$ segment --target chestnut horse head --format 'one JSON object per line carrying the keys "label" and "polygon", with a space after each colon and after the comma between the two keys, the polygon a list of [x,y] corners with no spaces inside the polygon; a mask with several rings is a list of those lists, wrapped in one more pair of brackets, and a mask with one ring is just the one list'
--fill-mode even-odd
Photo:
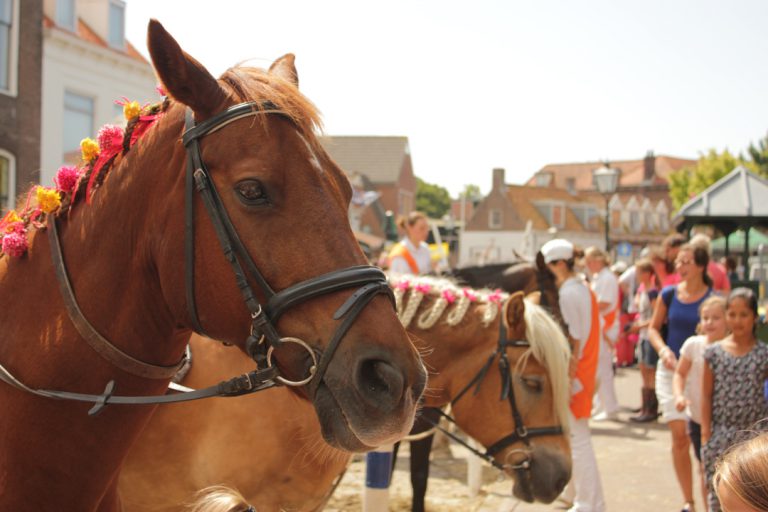
{"label": "chestnut horse head", "polygon": [[60,207],[44,194],[19,217],[4,217],[4,241],[0,264],[0,363],[5,371],[0,388],[0,403],[4,403],[0,445],[0,510],[53,509],[67,502],[73,510],[116,509],[115,477],[131,443],[148,418],[153,408],[112,405],[97,417],[88,417],[81,404],[36,396],[28,390],[63,390],[85,394],[101,393],[106,382],[114,381],[116,395],[162,394],[170,377],[165,372],[180,360],[193,329],[238,346],[262,364],[276,360],[285,380],[309,380],[306,393],[314,403],[327,442],[346,450],[363,450],[394,440],[409,430],[426,379],[420,359],[396,316],[383,274],[367,265],[346,217],[352,191],[344,175],[322,149],[315,134],[319,120],[314,106],[298,92],[296,71],[290,54],[276,61],[268,71],[235,67],[216,80],[155,21],[149,25],[148,43],[154,66],[170,97],[163,105],[135,116],[107,165],[94,157],[69,193],[59,189]]}
{"label": "chestnut horse head", "polygon": [[485,458],[515,478],[514,495],[526,501],[552,502],[570,480],[571,464],[568,431],[568,373],[569,347],[560,326],[543,308],[524,298],[523,291],[511,295],[459,289],[450,281],[421,278],[395,284],[401,321],[415,337],[424,341],[428,349],[424,359],[429,369],[436,369],[424,398],[425,406],[440,406],[450,403],[457,424],[486,448]]}

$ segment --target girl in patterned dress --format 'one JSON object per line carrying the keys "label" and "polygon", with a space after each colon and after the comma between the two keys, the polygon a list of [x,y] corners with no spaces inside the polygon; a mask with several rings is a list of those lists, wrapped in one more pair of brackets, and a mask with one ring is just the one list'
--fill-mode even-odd
{"label": "girl in patterned dress", "polygon": [[702,439],[702,457],[706,472],[710,512],[719,512],[721,508],[711,482],[717,461],[728,448],[736,443],[746,440],[767,427],[762,420],[768,417],[768,404],[764,396],[764,382],[768,373],[768,346],[756,340],[757,302],[755,294],[748,288],[737,288],[730,293],[726,305],[726,321],[731,333],[719,343],[708,348],[704,354],[705,365],[703,374],[701,435]]}

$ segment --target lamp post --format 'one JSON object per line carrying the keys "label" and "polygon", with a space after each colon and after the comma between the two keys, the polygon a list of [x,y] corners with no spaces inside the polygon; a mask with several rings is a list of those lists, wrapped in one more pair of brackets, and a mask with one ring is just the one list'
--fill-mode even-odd
{"label": "lamp post", "polygon": [[620,170],[609,167],[607,161],[602,167],[593,171],[594,182],[598,191],[604,196],[606,204],[605,209],[605,244],[606,252],[610,252],[609,226],[610,222],[610,217],[609,204],[610,198],[615,192],[618,186]]}

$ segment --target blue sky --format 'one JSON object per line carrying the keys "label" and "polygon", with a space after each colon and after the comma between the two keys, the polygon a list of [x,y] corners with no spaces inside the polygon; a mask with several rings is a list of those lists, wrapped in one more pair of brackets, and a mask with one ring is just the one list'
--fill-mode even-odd
{"label": "blue sky", "polygon": [[271,1],[127,0],[127,37],[146,55],[146,26],[150,16],[159,20],[189,52],[216,74],[247,58],[263,67],[284,53],[295,53],[302,91],[320,108],[328,135],[408,135],[416,175],[458,194],[465,184],[478,184],[485,193],[490,187],[492,167],[505,167],[508,183],[520,183],[548,163],[642,158],[646,152],[693,158],[710,148],[739,152],[768,133],[768,30],[768,2],[761,0],[574,1],[560,0],[389,1],[294,0]]}

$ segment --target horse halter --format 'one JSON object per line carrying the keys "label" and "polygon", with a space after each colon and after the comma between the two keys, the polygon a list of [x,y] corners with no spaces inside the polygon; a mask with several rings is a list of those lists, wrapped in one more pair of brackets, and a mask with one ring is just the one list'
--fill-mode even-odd
{"label": "horse halter", "polygon": [[[483,381],[494,360],[498,357],[498,367],[501,378],[501,391],[500,400],[508,400],[515,427],[515,431],[493,443],[484,453],[477,450],[459,438],[435,424],[436,427],[467,448],[474,454],[485,460],[498,469],[502,470],[513,469],[519,471],[531,469],[530,440],[536,437],[559,435],[563,434],[563,426],[554,426],[527,428],[517,407],[513,382],[513,374],[506,351],[507,347],[518,348],[530,347],[530,343],[526,340],[507,340],[505,324],[501,318],[498,341],[496,349],[479,371],[451,402],[452,407],[474,386],[473,396],[478,394]],[[494,456],[506,448],[518,442],[524,443],[526,449],[514,451],[525,455],[525,459],[518,464],[501,464],[495,460]],[[456,425],[455,419],[440,410],[440,415]]]}
{"label": "horse halter", "polygon": [[[204,335],[197,313],[194,286],[194,189],[199,192],[225,256],[231,267],[251,318],[250,335],[246,341],[246,350],[262,369],[271,368],[271,352],[284,342],[297,343],[309,352],[315,365],[310,369],[310,376],[295,383],[278,376],[280,382],[287,385],[302,385],[314,381],[310,390],[314,394],[341,340],[364,307],[378,294],[388,295],[394,307],[394,297],[382,270],[369,265],[361,265],[337,270],[300,282],[276,293],[262,276],[239,237],[230,219],[202,158],[199,139],[241,118],[264,114],[276,114],[291,119],[271,102],[247,102],[233,106],[196,126],[191,109],[186,110],[185,131],[182,138],[187,154],[185,229],[186,233],[185,254],[186,271],[185,276],[188,313],[195,331]],[[317,362],[312,348],[298,338],[280,337],[274,325],[279,317],[290,307],[321,295],[351,288],[358,288],[332,316],[336,320],[344,318]],[[259,303],[246,275],[243,265],[267,299],[265,308]]]}
{"label": "horse halter", "polygon": [[[233,106],[196,126],[190,109],[186,110],[185,132],[182,137],[187,153],[185,203],[185,276],[188,313],[194,330],[204,335],[197,313],[194,288],[194,190],[199,192],[226,259],[230,264],[251,318],[250,334],[245,343],[247,351],[257,364],[257,369],[207,388],[172,395],[150,396],[114,396],[115,381],[109,381],[103,393],[99,395],[29,388],[0,364],[0,380],[19,389],[42,397],[95,403],[89,415],[98,414],[107,404],[154,404],[186,401],[215,396],[237,396],[262,390],[280,384],[295,386],[310,384],[310,396],[314,395],[340,342],[363,309],[376,295],[383,294],[389,297],[394,308],[394,297],[383,271],[370,265],[361,265],[340,269],[302,281],[276,293],[268,284],[249,255],[227,213],[202,158],[199,142],[201,138],[239,119],[262,114],[287,115],[270,102],[247,102]],[[100,334],[87,320],[79,307],[66,270],[55,217],[50,216],[47,225],[54,269],[67,312],[78,332],[97,353],[112,364],[130,374],[149,379],[171,379],[186,361],[186,356],[172,366],[156,365],[139,360],[120,350]],[[333,320],[342,320],[318,360],[314,349],[298,338],[279,336],[274,324],[287,308],[322,295],[352,288],[357,288],[334,313]],[[312,360],[309,376],[299,381],[291,381],[280,376],[277,367],[272,365],[272,351],[283,343],[297,343],[308,352]],[[258,301],[242,265],[258,284],[268,302],[263,308]]]}

